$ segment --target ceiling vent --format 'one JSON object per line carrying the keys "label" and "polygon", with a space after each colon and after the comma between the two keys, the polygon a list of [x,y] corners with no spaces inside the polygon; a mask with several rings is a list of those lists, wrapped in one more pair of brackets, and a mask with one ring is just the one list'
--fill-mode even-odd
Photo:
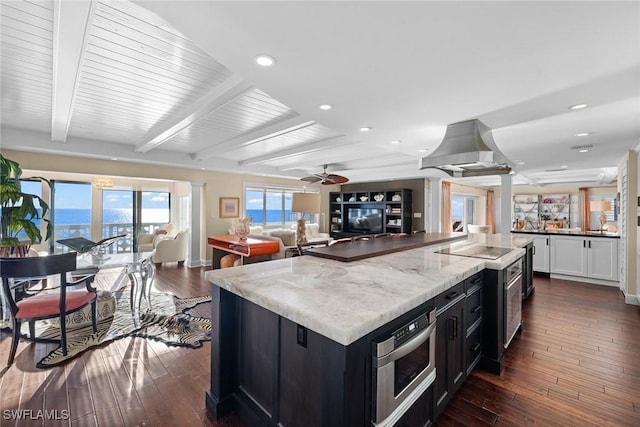
{"label": "ceiling vent", "polygon": [[570,147],[572,150],[577,150],[590,149],[594,148],[595,144],[587,144],[583,145],[579,145]]}

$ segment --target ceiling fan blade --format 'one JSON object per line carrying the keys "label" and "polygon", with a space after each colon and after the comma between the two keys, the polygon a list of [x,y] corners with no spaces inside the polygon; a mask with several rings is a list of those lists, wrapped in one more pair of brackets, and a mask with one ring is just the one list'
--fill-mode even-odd
{"label": "ceiling fan blade", "polygon": [[340,184],[345,183],[349,181],[349,179],[343,176],[332,174],[330,174],[323,180],[322,184],[326,185],[335,184]]}
{"label": "ceiling fan blade", "polygon": [[318,182],[322,180],[322,178],[314,175],[315,176],[309,176],[301,178],[302,181],[313,183]]}

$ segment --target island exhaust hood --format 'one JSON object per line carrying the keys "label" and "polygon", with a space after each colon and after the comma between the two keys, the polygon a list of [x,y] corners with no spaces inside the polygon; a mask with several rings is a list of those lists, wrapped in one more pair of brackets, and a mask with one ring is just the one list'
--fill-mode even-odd
{"label": "island exhaust hood", "polygon": [[453,177],[464,177],[509,174],[512,170],[506,157],[500,152],[493,139],[490,129],[479,120],[473,119],[448,125],[443,140],[433,153],[421,159],[419,169],[436,168],[443,171]]}

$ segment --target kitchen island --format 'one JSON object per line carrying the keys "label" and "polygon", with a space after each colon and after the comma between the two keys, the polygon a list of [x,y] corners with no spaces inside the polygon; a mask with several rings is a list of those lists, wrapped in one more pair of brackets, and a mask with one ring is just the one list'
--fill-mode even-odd
{"label": "kitchen island", "polygon": [[[421,247],[350,262],[343,262],[312,256],[305,256],[207,272],[206,277],[212,284],[213,307],[211,388],[206,397],[207,409],[216,419],[235,409],[247,425],[279,424],[284,425],[369,425],[371,421],[371,342],[377,336],[434,305],[433,300],[486,269],[501,270],[523,257],[525,245],[531,241],[531,237],[510,235],[476,235],[464,241]],[[505,247],[513,249],[497,259],[472,258],[436,253],[439,249],[475,244]],[[501,306],[484,310],[502,310]]]}

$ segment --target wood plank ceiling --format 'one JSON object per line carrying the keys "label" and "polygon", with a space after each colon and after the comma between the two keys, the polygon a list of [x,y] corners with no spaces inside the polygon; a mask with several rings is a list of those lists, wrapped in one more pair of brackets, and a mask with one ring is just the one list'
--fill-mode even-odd
{"label": "wood plank ceiling", "polygon": [[[418,171],[417,163],[427,145],[417,141],[398,147],[364,134],[347,134],[345,126],[333,128],[273,97],[224,65],[154,13],[136,4],[122,0],[87,1],[19,0],[0,2],[0,62],[2,99],[1,120],[3,134],[16,136],[5,141],[4,146],[9,148],[163,164],[296,178],[320,172],[323,164],[330,164],[329,171],[358,177],[360,181],[381,179],[383,167],[387,178],[429,177],[428,171]],[[615,177],[615,168],[596,168],[589,171],[602,183]],[[521,128],[507,126],[497,132],[514,141],[520,140]],[[523,182],[545,182],[541,167]],[[512,151],[523,159],[522,144],[512,146]],[[437,144],[441,136],[436,132],[427,139]],[[585,174],[576,174],[574,181],[584,180]],[[323,78],[309,75],[309,81]],[[236,43],[232,39],[217,43]],[[30,132],[26,139],[20,132]]]}

